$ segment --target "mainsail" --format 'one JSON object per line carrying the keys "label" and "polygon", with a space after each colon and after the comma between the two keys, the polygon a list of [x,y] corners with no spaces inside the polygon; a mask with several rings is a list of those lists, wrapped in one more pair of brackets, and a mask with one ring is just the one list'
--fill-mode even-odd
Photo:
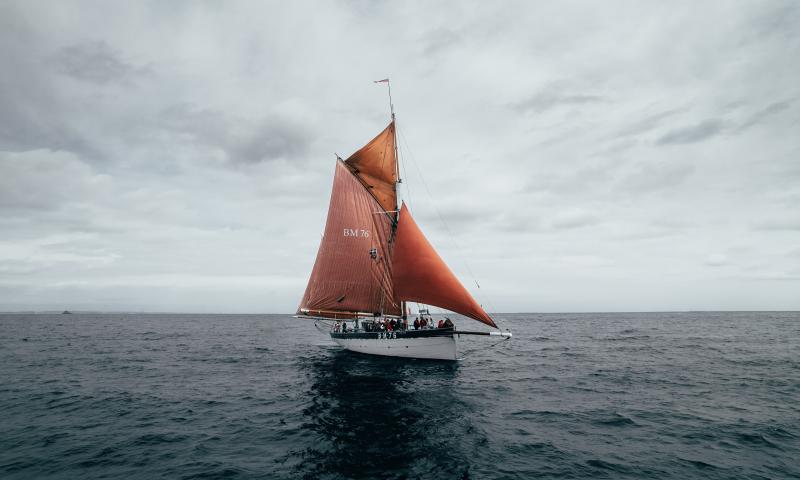
{"label": "mainsail", "polygon": [[404,203],[401,209],[397,228],[392,261],[393,280],[395,295],[398,300],[411,301],[433,305],[459,313],[496,328],[496,324],[467,291],[437,253],[420,230]]}
{"label": "mainsail", "polygon": [[336,169],[326,225],[315,263],[300,308],[302,313],[341,318],[360,313],[382,313],[400,315],[400,306],[395,303],[391,280],[390,239],[392,232],[392,220],[382,212],[382,207],[355,177],[342,161],[337,161]]}

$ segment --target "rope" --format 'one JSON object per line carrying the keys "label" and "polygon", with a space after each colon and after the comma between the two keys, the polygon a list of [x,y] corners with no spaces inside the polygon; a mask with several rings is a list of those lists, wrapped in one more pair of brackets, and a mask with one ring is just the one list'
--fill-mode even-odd
{"label": "rope", "polygon": [[[411,190],[408,181],[408,177],[407,170],[405,164],[405,155],[402,149],[398,148],[398,157],[402,157],[403,161],[401,162],[398,161],[402,170],[403,176],[407,181],[402,182],[408,197],[407,207],[413,215],[412,205],[411,207],[412,199]],[[400,131],[396,129],[396,133]]]}
{"label": "rope", "polygon": [[[462,354],[462,358],[481,350],[488,350],[498,345],[499,344],[511,339],[511,337],[503,337],[502,339],[486,347],[479,348],[475,348],[467,351]],[[456,335],[459,332],[455,331]]]}

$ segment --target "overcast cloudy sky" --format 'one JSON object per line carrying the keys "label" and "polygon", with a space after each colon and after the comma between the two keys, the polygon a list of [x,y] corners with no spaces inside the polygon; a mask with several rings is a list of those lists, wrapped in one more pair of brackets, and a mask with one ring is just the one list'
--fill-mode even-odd
{"label": "overcast cloudy sky", "polygon": [[336,154],[347,156],[386,126],[388,117],[385,87],[371,81],[390,76],[397,113],[405,183],[402,194],[434,245],[489,311],[800,309],[800,3],[795,1],[641,2],[87,2],[0,1],[0,310],[64,309],[217,312],[293,312],[302,295],[324,225]]}

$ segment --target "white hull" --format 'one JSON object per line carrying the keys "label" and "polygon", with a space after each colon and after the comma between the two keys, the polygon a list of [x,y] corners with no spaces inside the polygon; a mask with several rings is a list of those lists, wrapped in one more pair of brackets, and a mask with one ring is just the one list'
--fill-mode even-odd
{"label": "white hull", "polygon": [[347,350],[368,354],[398,357],[444,360],[457,360],[457,343],[455,335],[422,338],[337,338],[332,335],[332,340]]}

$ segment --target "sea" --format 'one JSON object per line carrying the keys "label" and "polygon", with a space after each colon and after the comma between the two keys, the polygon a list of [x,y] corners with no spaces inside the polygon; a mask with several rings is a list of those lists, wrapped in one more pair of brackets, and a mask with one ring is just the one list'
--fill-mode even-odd
{"label": "sea", "polygon": [[[500,328],[512,330],[514,338],[497,343],[497,337],[463,337],[459,346],[463,358],[456,362],[382,358],[344,351],[315,329],[313,322],[280,315],[119,314],[0,314],[0,479],[519,479],[548,478],[761,479],[800,478],[800,312],[678,312],[654,313],[496,314]],[[459,317],[456,323],[460,329],[477,329],[481,325]]]}

